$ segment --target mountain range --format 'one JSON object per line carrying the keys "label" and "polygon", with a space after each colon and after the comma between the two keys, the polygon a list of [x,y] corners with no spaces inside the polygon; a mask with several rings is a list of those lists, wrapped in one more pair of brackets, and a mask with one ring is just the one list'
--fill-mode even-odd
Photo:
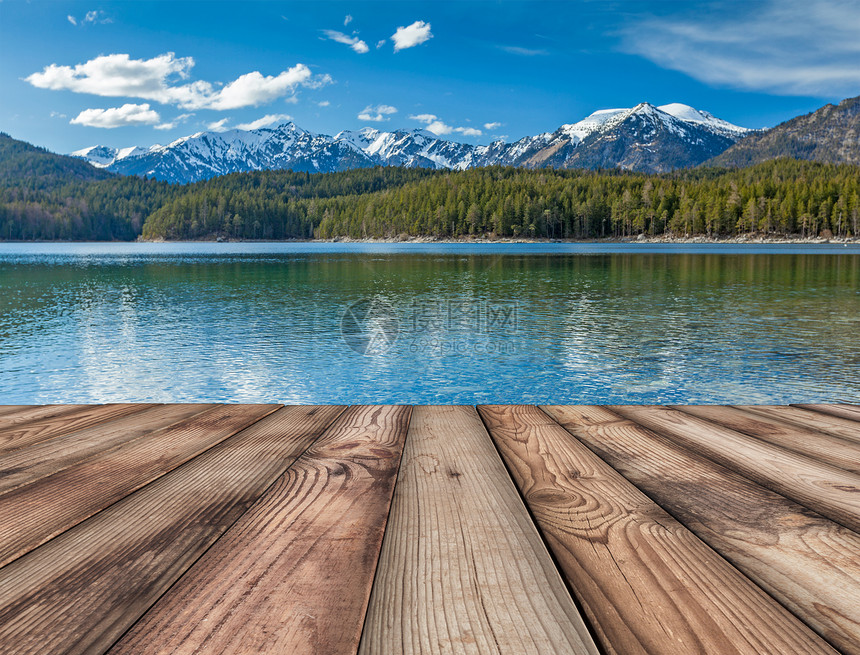
{"label": "mountain range", "polygon": [[490,164],[531,168],[556,168],[621,169],[645,172],[662,172],[695,166],[721,153],[751,132],[687,105],[676,103],[656,107],[646,102],[632,108],[600,110],[578,122],[562,125],[556,131],[525,137],[509,144],[500,140],[487,145],[471,145],[448,140],[425,130],[382,131],[371,128],[341,132],[333,136],[311,133],[290,122],[274,127],[247,131],[235,129],[222,132],[202,132],[178,139],[169,144],[117,149],[96,145],[71,153],[111,172],[149,177],[179,183],[198,181],[229,173],[271,169],[287,169],[306,172],[330,172],[374,166],[396,166],[462,170]]}

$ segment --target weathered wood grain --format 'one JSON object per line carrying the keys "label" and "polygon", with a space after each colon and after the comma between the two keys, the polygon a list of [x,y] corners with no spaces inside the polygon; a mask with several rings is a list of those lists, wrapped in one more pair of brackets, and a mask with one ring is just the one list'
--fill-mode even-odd
{"label": "weathered wood grain", "polygon": [[792,404],[791,406],[846,419],[860,422],[860,405],[836,404]]}
{"label": "weathered wood grain", "polygon": [[544,407],[553,418],[702,539],[829,641],[847,653],[858,653],[860,632],[860,535],[823,517],[672,441],[600,407],[570,407]]}
{"label": "weathered wood grain", "polygon": [[0,405],[0,417],[8,414],[17,413],[28,410],[32,410],[41,406],[35,405]]}
{"label": "weathered wood grain", "polygon": [[223,405],[170,427],[151,434],[145,439],[138,439],[0,496],[0,566],[6,564],[103,509],[276,410],[279,405]]}
{"label": "weathered wood grain", "polygon": [[793,424],[760,415],[750,413],[734,407],[710,405],[690,406],[673,405],[672,408],[787,449],[860,475],[860,443],[807,428],[798,427]]}
{"label": "weathered wood grain", "polygon": [[356,653],[411,411],[410,407],[350,407],[324,434],[111,650],[111,655],[161,653],[259,653]]}
{"label": "weathered wood grain", "polygon": [[853,420],[791,406],[735,405],[740,409],[758,415],[775,418],[792,423],[799,426],[813,429],[857,442],[860,442],[860,422]]}
{"label": "weathered wood grain", "polygon": [[628,655],[636,653],[671,654],[710,653],[795,653],[832,652],[829,646],[797,619],[538,408],[531,406],[480,406],[479,411],[568,581],[584,608],[606,652]]}
{"label": "weathered wood grain", "polygon": [[0,496],[14,489],[65,469],[94,455],[139,438],[215,407],[217,405],[178,404],[174,405],[155,406],[122,418],[100,423],[94,427],[58,436],[31,446],[4,454],[0,460]]}
{"label": "weathered wood grain", "polygon": [[860,476],[774,445],[670,408],[654,406],[607,406],[610,410],[699,453],[851,529],[860,532]]}
{"label": "weathered wood grain", "polygon": [[210,547],[320,434],[344,408],[340,407],[285,407],[226,440],[32,552],[0,570],[0,652],[21,654],[103,653]]}
{"label": "weathered wood grain", "polygon": [[32,405],[30,406],[22,406],[18,409],[3,413],[0,417],[0,431],[23,424],[27,422],[55,416],[63,414],[72,413],[97,407],[96,405]]}
{"label": "weathered wood grain", "polygon": [[363,655],[401,653],[593,653],[598,651],[482,423],[473,407],[414,407],[359,652]]}
{"label": "weathered wood grain", "polygon": [[96,406],[80,406],[75,410],[62,412],[40,417],[22,424],[11,425],[0,431],[0,456],[42,442],[80,430],[85,429],[123,417],[133,415],[156,406],[152,404],[116,404]]}

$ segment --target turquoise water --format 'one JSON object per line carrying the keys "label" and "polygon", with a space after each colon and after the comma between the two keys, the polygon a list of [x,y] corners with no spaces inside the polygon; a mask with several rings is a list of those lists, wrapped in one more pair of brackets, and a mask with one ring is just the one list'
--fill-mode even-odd
{"label": "turquoise water", "polygon": [[170,402],[217,401],[307,403],[731,403],[860,402],[860,246],[545,244],[179,244],[0,244],[0,403],[155,401]]}

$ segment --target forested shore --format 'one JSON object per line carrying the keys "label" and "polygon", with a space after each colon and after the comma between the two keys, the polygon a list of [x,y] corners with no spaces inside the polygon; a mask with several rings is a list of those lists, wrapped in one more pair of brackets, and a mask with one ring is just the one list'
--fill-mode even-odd
{"label": "forested shore", "polygon": [[182,186],[141,178],[112,176],[64,157],[20,151],[0,168],[0,240],[67,240],[354,239],[466,238],[471,237],[557,239],[687,238],[691,237],[728,238],[753,234],[769,237],[860,237],[860,167],[780,159],[741,169],[692,169],[658,176],[623,172],[486,167],[457,172],[381,167],[320,174],[274,171],[237,173]]}

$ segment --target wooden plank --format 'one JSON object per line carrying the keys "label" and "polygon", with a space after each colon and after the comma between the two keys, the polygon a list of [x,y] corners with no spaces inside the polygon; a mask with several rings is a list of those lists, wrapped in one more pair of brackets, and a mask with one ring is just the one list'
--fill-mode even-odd
{"label": "wooden plank", "polygon": [[755,415],[734,407],[709,405],[691,406],[683,406],[673,405],[672,408],[801,454],[838,467],[856,474],[860,474],[860,443],[855,442],[807,428],[799,427],[793,424],[759,415]]}
{"label": "wooden plank", "polygon": [[111,655],[161,653],[180,654],[206,652],[259,654],[264,653],[356,653],[411,411],[409,407],[351,407],[308,449],[235,525],[195,564],[111,650]]}
{"label": "wooden plank", "polygon": [[206,551],[322,432],[344,408],[340,407],[286,407],[272,414],[0,570],[0,644],[13,644],[17,654],[103,653]]}
{"label": "wooden plank", "polygon": [[790,406],[735,405],[740,409],[754,414],[786,421],[799,426],[813,429],[860,443],[860,425],[858,421],[834,416]]}
{"label": "wooden plank", "polygon": [[840,404],[793,404],[790,406],[826,414],[833,416],[855,421],[860,421],[860,406],[856,405]]}
{"label": "wooden plank", "polygon": [[99,424],[91,428],[56,437],[29,447],[5,454],[0,462],[0,495],[53,474],[87,459],[92,456],[129,442],[216,407],[218,405],[179,404],[173,405],[155,406],[126,417]]}
{"label": "wooden plank", "polygon": [[10,426],[0,432],[0,455],[4,456],[8,453],[73,432],[91,427],[119,418],[135,414],[157,405],[151,404],[114,404],[110,405],[82,406],[75,410],[41,416],[38,420],[31,420],[25,423]]}
{"label": "wooden plank", "polygon": [[359,652],[363,654],[418,653],[598,653],[595,644],[485,430],[474,407],[414,407]]}
{"label": "wooden plank", "polygon": [[860,535],[823,517],[672,441],[600,407],[544,407],[546,411],[581,441],[729,561],[829,641],[847,653],[857,653],[860,642],[860,577]]}
{"label": "wooden plank", "polygon": [[22,411],[34,409],[41,406],[35,405],[0,405],[0,416],[14,413],[18,413]]}
{"label": "wooden plank", "polygon": [[0,432],[9,428],[17,426],[27,422],[56,416],[93,408],[97,405],[35,405],[31,406],[24,406],[19,410],[3,414],[0,418]]}
{"label": "wooden plank", "polygon": [[832,652],[830,646],[678,522],[539,409],[532,406],[480,406],[479,411],[567,579],[584,608],[605,651],[627,655],[637,653],[683,654],[696,653],[799,653]]}
{"label": "wooden plank", "polygon": [[699,453],[851,529],[860,532],[860,476],[830,465],[666,407],[650,406],[607,406],[610,410]]}
{"label": "wooden plank", "polygon": [[4,565],[84,520],[262,418],[277,409],[278,405],[223,405],[163,430],[151,434],[148,438],[136,440],[0,496],[0,566]]}

